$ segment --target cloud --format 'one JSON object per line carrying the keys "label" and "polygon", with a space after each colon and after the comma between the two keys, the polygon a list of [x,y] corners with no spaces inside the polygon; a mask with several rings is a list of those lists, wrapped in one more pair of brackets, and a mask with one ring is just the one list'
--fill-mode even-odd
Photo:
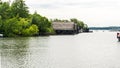
{"label": "cloud", "polygon": [[87,2],[75,3],[67,3],[64,5],[71,6],[76,6],[87,7],[91,7],[89,6],[94,7],[103,7],[116,6],[120,3],[116,2],[109,2],[99,1],[95,1],[93,2]]}
{"label": "cloud", "polygon": [[27,5],[28,5],[30,11],[32,14],[35,10],[36,11],[40,14],[45,16],[49,18],[57,18],[64,19],[77,18],[83,21],[87,24],[89,25],[87,26],[104,26],[119,25],[120,19],[119,21],[120,15],[120,0],[25,0]]}
{"label": "cloud", "polygon": [[104,7],[118,7],[120,2],[116,1],[101,1],[103,0],[99,1],[89,0],[91,1],[87,0],[83,1],[75,0],[77,1],[71,0],[65,0],[67,1],[62,0],[56,1],[58,0],[50,0],[52,1],[44,0],[45,1],[41,0],[36,0],[33,2],[32,0],[31,2],[29,1],[25,2],[29,5],[28,6],[36,8],[50,9],[56,9],[63,8],[72,7],[85,8],[92,8],[99,7],[97,8]]}

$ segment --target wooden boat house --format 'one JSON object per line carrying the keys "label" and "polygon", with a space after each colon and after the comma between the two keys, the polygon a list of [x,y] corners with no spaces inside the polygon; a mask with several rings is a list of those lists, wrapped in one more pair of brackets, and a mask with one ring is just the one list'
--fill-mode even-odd
{"label": "wooden boat house", "polygon": [[54,31],[55,29],[56,34],[77,34],[79,32],[77,24],[73,22],[53,22],[52,24]]}

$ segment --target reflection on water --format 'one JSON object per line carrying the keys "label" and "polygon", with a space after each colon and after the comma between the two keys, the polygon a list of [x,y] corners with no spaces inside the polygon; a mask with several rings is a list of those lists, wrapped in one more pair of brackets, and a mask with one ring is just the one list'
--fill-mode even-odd
{"label": "reflection on water", "polygon": [[100,31],[102,32],[87,33],[83,33],[76,35],[56,35],[58,36],[33,37],[14,38],[0,38],[0,53],[1,51],[0,57],[1,63],[1,68],[120,68],[120,64],[119,66],[120,60],[120,42],[118,42],[116,36],[116,32]]}
{"label": "reflection on water", "polygon": [[27,66],[28,62],[29,54],[28,50],[29,46],[28,39],[30,38],[2,38],[1,40],[0,38],[0,42],[1,56],[1,68],[9,68],[7,67],[14,68],[27,68],[28,64]]}

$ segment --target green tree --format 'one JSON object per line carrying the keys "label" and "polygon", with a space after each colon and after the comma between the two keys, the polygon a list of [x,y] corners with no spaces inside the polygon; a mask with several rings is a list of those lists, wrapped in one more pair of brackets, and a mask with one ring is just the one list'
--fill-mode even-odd
{"label": "green tree", "polygon": [[89,32],[89,29],[87,24],[84,24],[83,31],[85,32]]}
{"label": "green tree", "polygon": [[1,16],[0,17],[0,33],[4,32],[3,31],[3,27],[2,29],[3,24]]}
{"label": "green tree", "polygon": [[19,20],[17,24],[18,28],[17,26],[15,32],[14,30],[15,34],[23,36],[31,36],[39,33],[37,32],[39,31],[37,26],[35,25],[31,25],[31,21],[29,19],[25,18],[19,18]]}
{"label": "green tree", "polygon": [[17,22],[17,26],[15,30],[14,31],[15,34],[23,36],[22,35],[23,30],[24,30],[30,26],[29,20],[26,18],[19,18]]}
{"label": "green tree", "polygon": [[86,24],[85,23],[83,28],[88,28],[88,25]]}
{"label": "green tree", "polygon": [[40,16],[40,15],[35,12],[33,15],[32,20],[32,24],[33,24],[37,25],[39,30],[39,34],[43,34],[52,33],[53,31],[52,27],[52,23],[45,17]]}
{"label": "green tree", "polygon": [[31,25],[30,27],[24,30],[23,31],[23,35],[26,36],[32,36],[38,34],[38,30],[39,31],[37,26],[35,25]]}
{"label": "green tree", "polygon": [[10,18],[10,6],[8,2],[1,2],[0,5],[0,16],[3,17],[1,18],[5,20],[6,19]]}
{"label": "green tree", "polygon": [[29,13],[28,8],[25,3],[25,1],[21,0],[16,0],[12,3],[11,8],[12,17],[14,17],[18,16],[24,18],[28,18],[29,17]]}
{"label": "green tree", "polygon": [[18,36],[30,36],[37,35],[38,33],[42,34],[49,33],[53,32],[52,26],[50,21],[45,17],[43,17],[36,13],[32,15],[30,14],[29,13],[28,8],[25,3],[25,1],[21,0],[14,0],[12,4],[11,5],[7,2],[3,2],[0,0],[0,33],[1,33],[5,34],[3,35],[7,37]]}
{"label": "green tree", "polygon": [[29,20],[24,18],[20,18],[14,17],[15,18],[7,19],[3,25],[4,28],[3,31],[4,36],[9,37],[22,36],[32,36],[39,33],[37,32],[39,31],[37,26],[35,25],[31,25],[30,21]]}
{"label": "green tree", "polygon": [[15,36],[14,31],[18,26],[17,27],[17,22],[18,22],[17,18],[10,18],[12,19],[7,19],[3,24],[3,32],[4,36],[11,37],[11,36]]}
{"label": "green tree", "polygon": [[74,18],[72,18],[71,21],[72,22],[76,23],[79,27],[79,28],[83,28],[84,26],[84,25],[83,21],[80,21]]}
{"label": "green tree", "polygon": [[66,20],[62,19],[64,20],[56,19],[51,20],[53,19],[50,20],[53,22],[69,22],[69,20]]}

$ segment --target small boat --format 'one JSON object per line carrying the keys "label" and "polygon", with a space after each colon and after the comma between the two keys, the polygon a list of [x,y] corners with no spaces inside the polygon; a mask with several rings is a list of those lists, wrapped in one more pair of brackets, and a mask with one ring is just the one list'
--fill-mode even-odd
{"label": "small boat", "polygon": [[120,40],[120,33],[117,33],[117,36],[119,42]]}
{"label": "small boat", "polygon": [[0,34],[0,37],[3,37],[3,34]]}

